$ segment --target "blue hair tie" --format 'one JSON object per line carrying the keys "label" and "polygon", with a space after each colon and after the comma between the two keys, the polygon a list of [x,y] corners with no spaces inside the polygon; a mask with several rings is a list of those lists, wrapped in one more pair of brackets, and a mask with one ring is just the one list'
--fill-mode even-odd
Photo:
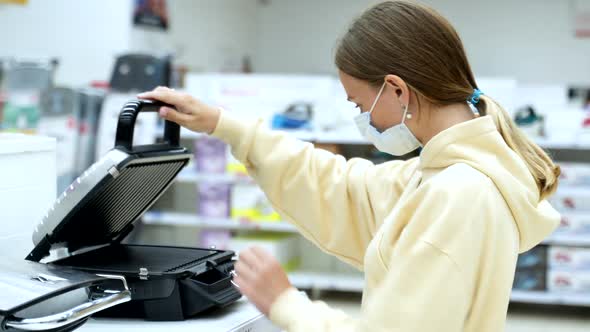
{"label": "blue hair tie", "polygon": [[473,105],[477,105],[480,99],[480,96],[484,94],[483,93],[482,91],[478,89],[474,89],[474,91],[473,93],[467,101],[471,104]]}

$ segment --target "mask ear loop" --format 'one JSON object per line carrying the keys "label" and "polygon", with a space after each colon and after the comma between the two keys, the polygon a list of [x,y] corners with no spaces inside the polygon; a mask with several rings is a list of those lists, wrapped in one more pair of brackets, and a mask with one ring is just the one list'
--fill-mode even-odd
{"label": "mask ear loop", "polygon": [[371,114],[379,99],[386,85],[386,82],[384,82],[379,91],[369,111],[369,114]]}

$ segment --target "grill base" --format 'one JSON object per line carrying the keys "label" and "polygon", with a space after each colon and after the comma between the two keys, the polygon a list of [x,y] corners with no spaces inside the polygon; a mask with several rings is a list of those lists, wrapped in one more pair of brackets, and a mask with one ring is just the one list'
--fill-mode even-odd
{"label": "grill base", "polygon": [[[233,252],[194,248],[114,244],[108,246],[72,256],[50,263],[52,264],[92,273],[120,275],[125,277],[132,295],[131,301],[100,313],[99,316],[112,317],[133,317],[159,321],[169,321],[180,320],[200,314],[204,311],[229,305],[242,296],[232,284],[230,272],[233,268]],[[142,277],[139,271],[144,267],[149,273]]]}
{"label": "grill base", "polygon": [[70,266],[80,269],[93,272],[120,274],[137,274],[141,268],[145,268],[151,273],[173,273],[188,269],[203,263],[208,258],[214,256],[220,252],[212,250],[192,248],[152,246],[134,245],[126,245],[120,244],[105,247],[81,254],[72,256],[53,263],[59,265]]}

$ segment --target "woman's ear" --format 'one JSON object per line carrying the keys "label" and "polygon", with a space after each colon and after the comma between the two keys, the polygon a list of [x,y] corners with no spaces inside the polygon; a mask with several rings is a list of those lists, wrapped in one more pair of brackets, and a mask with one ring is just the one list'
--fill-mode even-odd
{"label": "woman's ear", "polygon": [[396,75],[389,74],[385,76],[385,81],[396,94],[397,98],[399,99],[401,104],[405,106],[409,105],[410,99],[410,90],[408,86],[403,79]]}

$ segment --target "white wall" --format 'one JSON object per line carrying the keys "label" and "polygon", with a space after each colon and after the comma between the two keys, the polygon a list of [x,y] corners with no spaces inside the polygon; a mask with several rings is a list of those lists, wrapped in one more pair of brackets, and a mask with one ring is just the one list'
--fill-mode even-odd
{"label": "white wall", "polygon": [[132,0],[30,0],[26,6],[14,5],[0,5],[0,56],[30,57],[37,58],[57,57],[61,60],[56,79],[58,83],[73,86],[88,84],[91,80],[109,80],[116,55],[131,51],[145,51],[158,54],[176,52],[178,61],[189,65],[194,71],[216,71],[231,67],[239,67],[243,55],[254,53],[256,0],[169,0],[170,28],[168,32],[132,28]]}
{"label": "white wall", "polygon": [[[590,83],[590,39],[574,39],[571,21],[571,1],[539,0],[498,0],[492,1],[474,0],[423,0],[444,14],[455,26],[462,37],[474,70],[478,76],[511,76],[523,82],[552,83]],[[265,72],[290,72],[329,73],[334,72],[332,57],[337,38],[343,33],[350,20],[375,1],[349,0],[268,0],[268,5],[260,5],[257,29],[257,50],[254,69]]]}
{"label": "white wall", "polygon": [[[242,56],[252,54],[254,69],[261,72],[334,73],[333,52],[337,40],[352,19],[376,0],[169,0],[171,23],[170,32],[155,32],[131,27],[131,0],[30,0],[27,6],[0,5],[0,56],[58,56],[62,59],[57,78],[58,82],[69,85],[87,84],[91,80],[105,80],[109,78],[114,57],[118,54],[129,51],[146,51],[158,53],[175,52],[179,62],[186,64],[194,71],[215,71],[239,68]],[[572,31],[570,1],[542,0],[498,0],[494,1],[476,0],[423,0],[446,15],[461,33],[475,72],[480,76],[512,76],[523,82],[548,83],[590,83],[590,39],[574,39]]]}
{"label": "white wall", "polygon": [[142,29],[132,29],[130,49],[151,52],[174,52],[177,56],[176,61],[188,65],[192,71],[212,71],[235,70],[240,68],[243,56],[254,54],[257,0],[169,0],[168,5],[170,20],[170,29],[168,33]]}
{"label": "white wall", "polygon": [[30,0],[27,6],[13,5],[0,5],[0,56],[30,57],[35,58],[59,57],[61,61],[56,80],[69,85],[85,84],[92,80],[108,79],[115,54],[122,52],[128,47],[131,13],[131,2],[127,0],[98,0],[86,1],[64,0]]}
{"label": "white wall", "polygon": [[268,0],[266,4],[259,4],[258,18],[256,30],[257,40],[254,67],[255,71],[270,72],[282,72],[293,73],[297,72],[316,73],[334,73],[333,58],[333,51],[338,37],[344,32],[345,28],[352,18],[374,1],[346,0],[300,0],[296,1],[282,0]]}

